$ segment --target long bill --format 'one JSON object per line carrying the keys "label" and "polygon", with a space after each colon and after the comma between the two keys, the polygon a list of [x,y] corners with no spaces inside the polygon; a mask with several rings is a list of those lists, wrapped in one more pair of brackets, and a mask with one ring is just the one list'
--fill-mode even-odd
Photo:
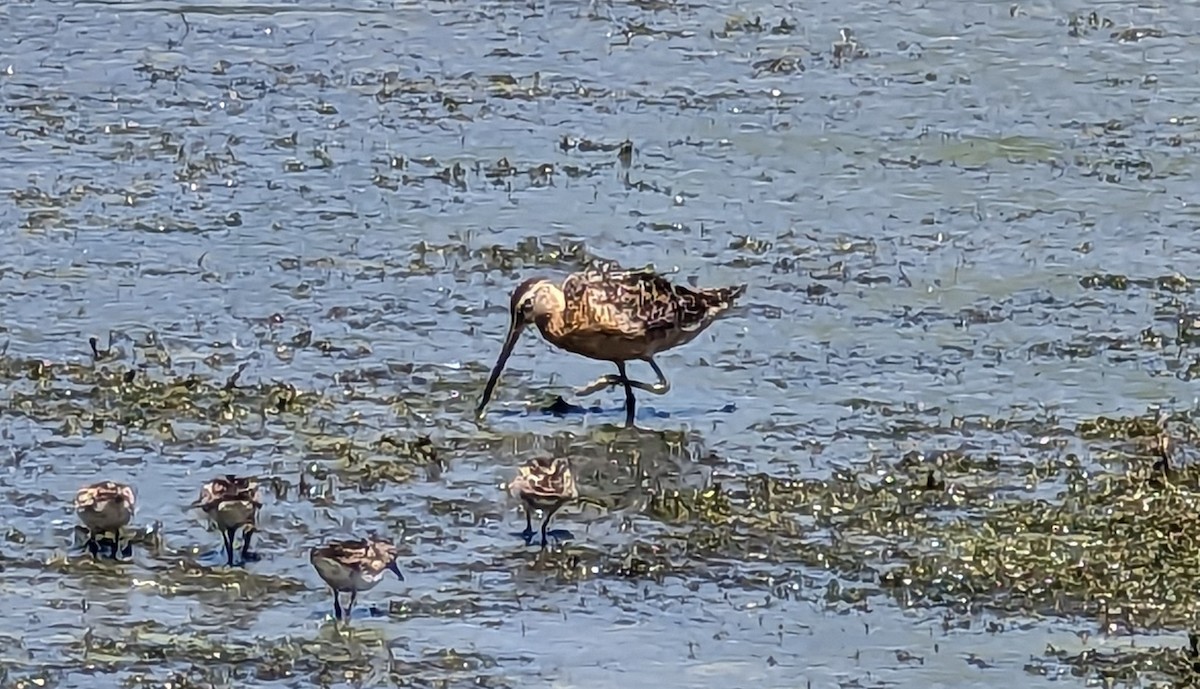
{"label": "long bill", "polygon": [[516,345],[523,331],[523,324],[515,321],[511,326],[502,350],[488,380],[476,411],[476,417],[481,418],[485,408],[492,395],[503,370]]}

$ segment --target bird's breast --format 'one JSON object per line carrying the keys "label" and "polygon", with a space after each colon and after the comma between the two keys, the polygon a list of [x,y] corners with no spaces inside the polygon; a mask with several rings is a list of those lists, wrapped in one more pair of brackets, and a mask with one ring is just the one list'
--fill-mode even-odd
{"label": "bird's breast", "polygon": [[87,527],[94,530],[115,531],[128,524],[132,517],[132,512],[123,502],[112,500],[98,502],[91,506],[77,510],[80,519]]}
{"label": "bird's breast", "polygon": [[254,503],[246,500],[225,500],[216,505],[209,513],[210,518],[222,528],[226,529],[247,524],[255,523],[257,509]]}
{"label": "bird's breast", "polygon": [[376,586],[383,578],[384,570],[375,571],[364,569],[355,572],[353,577],[355,589],[360,592],[369,590]]}
{"label": "bird's breast", "polygon": [[313,558],[313,564],[321,578],[329,585],[336,590],[352,590],[354,586],[353,570],[330,558],[319,558]]}

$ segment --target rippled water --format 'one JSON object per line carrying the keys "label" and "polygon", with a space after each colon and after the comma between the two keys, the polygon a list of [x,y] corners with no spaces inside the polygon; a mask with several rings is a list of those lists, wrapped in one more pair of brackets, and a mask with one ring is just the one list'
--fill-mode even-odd
{"label": "rippled water", "polygon": [[[1195,196],[1200,9],[1187,4],[918,2],[873,3],[495,2],[190,4],[27,0],[0,6],[0,279],[3,355],[0,600],[13,624],[0,632],[0,681],[17,686],[234,686],[363,684],[606,687],[626,678],[665,687],[1006,686],[1015,677],[1036,687],[1067,672],[1030,670],[1049,646],[1072,649],[1125,643],[1088,615],[1003,614],[968,601],[914,604],[878,585],[880,574],[907,558],[895,533],[860,534],[866,569],[825,561],[806,549],[850,534],[798,519],[801,546],[758,524],[719,547],[697,547],[696,517],[668,513],[663,497],[724,485],[742,510],[748,475],[835,481],[841,471],[873,476],[908,454],[956,450],[997,464],[981,498],[945,518],[975,518],[996,498],[1056,500],[1061,483],[1026,484],[1022,470],[1070,453],[1096,459],[1116,448],[1073,431],[1082,420],[1194,406],[1191,341],[1181,335],[1200,262]],[[524,340],[483,425],[469,415],[503,339],[509,291],[529,275],[561,276],[595,258],[655,267],[701,285],[749,284],[742,306],[695,341],[658,359],[675,387],[667,397],[641,397],[638,432],[622,432],[621,394],[601,394],[588,414],[549,415],[538,410],[610,368]],[[352,633],[338,634],[306,549],[323,539],[373,530],[401,541],[406,582],[388,581],[365,596]],[[215,550],[221,542],[187,506],[205,479],[230,471],[278,478],[260,528],[263,561],[227,572]],[[586,501],[555,520],[576,538],[544,553],[520,545],[521,513],[501,488],[521,460],[539,449],[572,455]],[[161,544],[137,547],[132,564],[91,563],[72,542],[74,489],[104,476],[139,488],[138,527],[161,523]],[[132,369],[140,382],[169,387],[155,403],[99,376]],[[1179,626],[1164,625],[1146,643],[1179,645]],[[89,336],[113,354],[93,364]],[[53,367],[48,379],[29,373],[35,359]],[[201,388],[168,386],[191,375]]]}

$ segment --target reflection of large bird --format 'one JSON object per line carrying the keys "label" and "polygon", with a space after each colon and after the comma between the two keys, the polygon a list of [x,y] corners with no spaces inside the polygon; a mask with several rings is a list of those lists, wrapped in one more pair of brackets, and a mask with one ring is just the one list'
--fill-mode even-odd
{"label": "reflection of large bird", "polygon": [[[671,386],[653,358],[657,353],[688,343],[731,307],[745,291],[745,285],[710,289],[695,289],[673,284],[657,273],[647,270],[627,271],[589,270],[569,275],[559,287],[547,279],[535,278],[524,281],[513,293],[510,304],[510,329],[499,358],[487,383],[477,411],[481,415],[492,394],[499,377],[523,330],[528,324],[536,324],[544,339],[559,348],[597,360],[612,361],[618,368],[618,375],[609,374],[575,391],[579,395],[588,395],[611,386],[623,385],[626,393],[626,426],[633,426],[635,410],[634,387],[656,394],[665,394]],[[658,378],[654,384],[629,380],[626,371],[626,361],[643,360],[651,366]]]}

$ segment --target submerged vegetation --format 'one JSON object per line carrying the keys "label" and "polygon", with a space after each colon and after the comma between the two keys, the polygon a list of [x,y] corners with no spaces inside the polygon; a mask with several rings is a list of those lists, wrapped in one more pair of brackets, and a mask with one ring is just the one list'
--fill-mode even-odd
{"label": "submerged vegetation", "polygon": [[[986,615],[1089,620],[1102,633],[1192,629],[1197,611],[1193,593],[1200,584],[1200,532],[1192,527],[1200,508],[1200,469],[1181,457],[1198,431],[1190,414],[1099,417],[1065,427],[1048,418],[971,421],[979,428],[1021,428],[1051,439],[1042,453],[1011,457],[964,444],[962,449],[869,458],[838,465],[824,478],[746,471],[714,480],[686,465],[729,465],[693,434],[598,427],[587,435],[509,436],[445,439],[363,431],[340,419],[337,396],[278,382],[244,382],[244,365],[230,375],[172,375],[168,366],[125,366],[121,356],[96,353],[91,361],[74,363],[0,356],[0,376],[11,399],[8,411],[57,429],[56,437],[99,437],[112,448],[138,443],[189,448],[218,445],[230,436],[287,433],[301,442],[292,470],[264,478],[276,501],[315,500],[337,487],[367,493],[439,474],[467,456],[539,450],[574,458],[584,499],[579,522],[638,516],[661,527],[611,548],[580,538],[519,564],[565,585],[587,581],[734,582],[786,600],[819,588],[818,599],[831,610],[856,609],[883,595],[902,607],[944,609],[949,619]],[[495,660],[452,652],[416,664],[394,660],[383,669],[368,659],[383,639],[357,638],[351,657],[332,639],[287,638],[244,647],[154,623],[136,625],[115,638],[88,633],[77,666],[97,673],[158,658],[191,659],[192,670],[154,680],[171,686],[301,676],[320,683],[326,674],[429,672],[468,683],[484,681]],[[131,539],[157,563],[152,579],[139,584],[161,597],[222,598],[229,591],[259,607],[306,590],[305,582],[242,568],[225,571],[198,564],[196,547],[164,542],[161,522],[133,532]],[[1195,684],[1194,660],[1188,652],[1147,649],[1105,654],[1052,652],[1026,669],[1035,673],[1056,673],[1055,667],[1129,681],[1139,674]],[[124,579],[111,566],[72,556],[26,553],[5,556],[4,569],[52,572],[74,578]],[[414,614],[462,615],[468,597],[448,607],[394,603],[373,613],[402,619]],[[1092,445],[1093,462],[1061,449],[1069,437]],[[470,504],[447,501],[437,512],[471,510]],[[33,672],[13,686],[34,686],[44,676]],[[26,536],[13,526],[8,542],[22,545]]]}

